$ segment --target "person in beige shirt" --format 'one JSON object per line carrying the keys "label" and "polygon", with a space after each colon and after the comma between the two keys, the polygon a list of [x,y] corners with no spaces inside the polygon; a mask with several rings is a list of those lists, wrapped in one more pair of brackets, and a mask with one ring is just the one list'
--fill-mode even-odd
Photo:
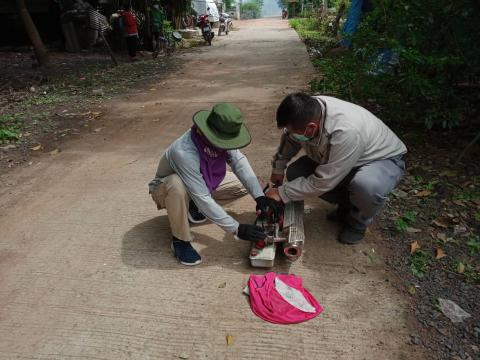
{"label": "person in beige shirt", "polygon": [[[315,196],[338,205],[337,211],[327,216],[330,220],[340,221],[343,226],[339,239],[344,244],[356,244],[363,239],[367,226],[371,224],[374,217],[384,205],[390,192],[395,188],[405,171],[405,163],[404,159],[407,149],[401,140],[379,119],[367,110],[357,105],[328,96],[311,96],[301,93],[294,93],[287,96],[278,107],[276,117],[278,128],[283,130],[278,149],[273,158],[271,181],[279,186],[268,191],[267,196],[283,203],[300,200]],[[290,161],[303,149],[306,154],[289,165]],[[288,182],[284,183],[285,171]]]}

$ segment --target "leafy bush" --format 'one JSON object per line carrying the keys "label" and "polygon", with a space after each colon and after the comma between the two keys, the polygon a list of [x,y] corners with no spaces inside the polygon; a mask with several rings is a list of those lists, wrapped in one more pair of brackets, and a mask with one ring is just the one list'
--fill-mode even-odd
{"label": "leafy bush", "polygon": [[289,19],[289,23],[291,27],[295,29],[304,42],[309,46],[310,46],[324,50],[327,48],[330,48],[334,46],[336,41],[328,34],[329,30],[328,19],[327,17],[315,17],[311,18],[299,18]]}
{"label": "leafy bush", "polygon": [[[421,2],[410,0],[400,2],[395,0],[372,0],[374,7],[373,11],[364,15],[357,32],[352,38],[352,50],[340,58],[319,60],[316,64],[323,76],[312,84],[312,91],[327,92],[351,101],[365,103],[369,100],[375,103],[379,111],[387,113],[386,118],[400,121],[406,118],[422,120],[427,127],[440,126],[444,128],[451,128],[465,123],[478,117],[480,100],[480,50],[476,45],[476,39],[480,38],[480,32],[477,21],[480,16],[480,3],[463,0],[454,3],[446,0],[427,0]],[[387,48],[399,59],[396,66],[379,66],[379,55],[385,52]],[[328,35],[328,30],[318,28],[323,35]],[[295,23],[295,27],[298,31],[300,26]]]}
{"label": "leafy bush", "polygon": [[20,132],[19,128],[20,126],[15,116],[7,115],[0,115],[0,144],[6,140],[14,141],[20,139]]}
{"label": "leafy bush", "polygon": [[260,18],[261,16],[262,3],[256,0],[250,0],[250,1],[243,3],[242,4],[240,10],[242,20],[243,19],[253,19]]}

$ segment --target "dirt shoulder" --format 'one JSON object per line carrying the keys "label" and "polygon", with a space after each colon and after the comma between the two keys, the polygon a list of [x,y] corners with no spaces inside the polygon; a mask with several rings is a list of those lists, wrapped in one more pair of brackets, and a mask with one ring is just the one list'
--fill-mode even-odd
{"label": "dirt shoulder", "polygon": [[62,52],[51,53],[49,67],[36,68],[30,52],[0,52],[0,71],[2,75],[2,83],[0,88],[0,174],[5,173],[10,169],[20,166],[31,166],[40,153],[56,154],[62,150],[62,143],[66,140],[87,133],[101,133],[103,128],[102,119],[106,111],[105,105],[110,100],[134,94],[150,83],[158,87],[166,86],[161,80],[182,66],[182,58],[189,49],[178,49],[174,56],[161,56],[152,61],[150,53],[138,54],[138,62],[130,62],[124,57],[119,56],[119,66],[113,66],[107,54],[100,52],[87,52],[80,54],[74,54]]}
{"label": "dirt shoulder", "polygon": [[[460,130],[448,132],[435,132],[418,129],[402,134],[409,149],[407,160],[408,168],[406,176],[392,195],[389,203],[376,223],[376,229],[383,237],[381,249],[390,268],[399,275],[401,289],[410,299],[413,311],[420,325],[418,343],[428,348],[436,359],[480,359],[480,313],[477,306],[480,295],[480,168],[472,151],[457,164],[459,154],[472,133]],[[445,300],[453,301],[471,316],[456,324],[446,316],[441,304]],[[429,137],[428,142],[422,140]]]}

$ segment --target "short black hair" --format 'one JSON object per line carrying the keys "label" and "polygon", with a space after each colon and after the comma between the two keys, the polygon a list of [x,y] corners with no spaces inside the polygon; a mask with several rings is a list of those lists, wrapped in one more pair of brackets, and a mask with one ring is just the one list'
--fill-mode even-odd
{"label": "short black hair", "polygon": [[286,96],[279,106],[276,115],[277,127],[280,128],[290,125],[295,129],[303,129],[311,120],[321,116],[322,108],[318,101],[313,97],[301,92],[293,93]]}

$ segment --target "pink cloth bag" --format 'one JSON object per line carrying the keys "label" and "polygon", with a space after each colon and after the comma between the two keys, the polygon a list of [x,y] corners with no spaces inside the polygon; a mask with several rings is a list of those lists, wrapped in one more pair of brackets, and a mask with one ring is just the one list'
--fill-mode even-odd
{"label": "pink cloth bag", "polygon": [[278,324],[288,324],[304,322],[317,316],[323,311],[322,307],[317,301],[303,286],[301,277],[290,274],[277,274],[270,272],[264,275],[251,275],[248,282],[251,310],[259,317],[267,321]]}

